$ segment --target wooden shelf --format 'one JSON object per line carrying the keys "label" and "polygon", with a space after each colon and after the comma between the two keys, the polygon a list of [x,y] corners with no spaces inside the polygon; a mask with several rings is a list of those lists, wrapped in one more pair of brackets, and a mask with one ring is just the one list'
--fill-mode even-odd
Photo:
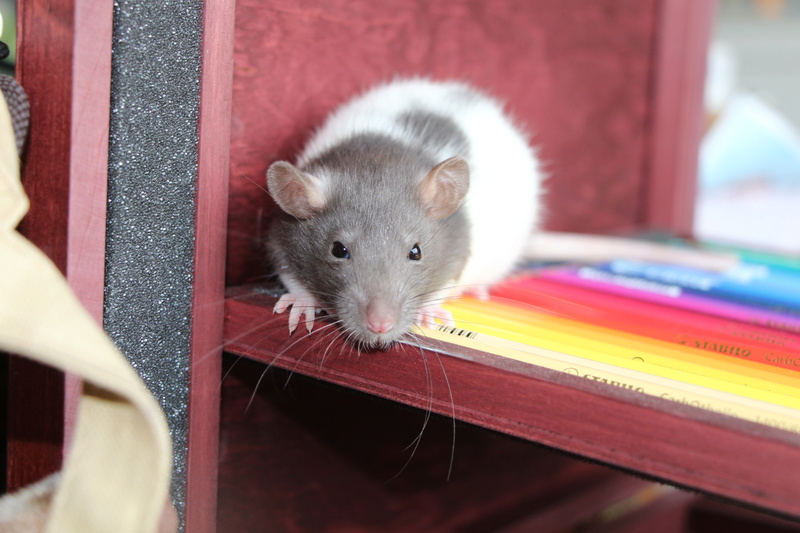
{"label": "wooden shelf", "polygon": [[[221,398],[221,440],[218,531],[365,531],[400,532],[415,531],[556,532],[604,525],[618,527],[638,514],[648,526],[628,531],[680,532],[690,506],[701,498],[528,442],[397,403],[247,359],[226,356]],[[670,513],[670,519],[656,518],[645,508],[677,498],[684,504]]]}
{"label": "wooden shelf", "polygon": [[[509,102],[516,116],[530,128],[551,173],[548,229],[579,231],[663,229],[686,233],[690,227],[696,155],[700,137],[704,54],[714,11],[712,0],[643,0],[629,4],[532,1],[524,4],[514,1],[436,3],[409,0],[378,4],[337,1],[318,3],[207,0],[205,13],[198,149],[198,173],[190,405],[186,529],[192,533],[214,531],[221,310],[220,300],[226,275],[230,288],[225,303],[224,343],[229,352],[486,428],[630,471],[787,516],[800,517],[799,436],[450,345],[422,341],[385,352],[359,354],[332,334],[287,336],[286,318],[272,315],[273,298],[243,285],[263,274],[263,258],[256,244],[276,208],[263,194],[263,175],[270,161],[294,156],[306,135],[333,107],[363,87],[399,74],[468,79]],[[20,78],[31,96],[33,122],[25,169],[25,186],[33,204],[23,229],[65,272],[76,292],[98,320],[102,318],[108,133],[113,1],[87,0],[28,1],[20,19]],[[9,487],[24,485],[57,467],[70,433],[70,402],[78,385],[33,376],[8,395],[20,423],[9,425]],[[44,452],[33,451],[26,438],[45,427]],[[42,409],[33,409],[29,398],[44,382],[50,394],[33,394]]]}
{"label": "wooden shelf", "polygon": [[800,490],[800,479],[796,474],[800,461],[800,436],[787,432],[581,378],[450,345],[421,340],[419,346],[399,345],[387,352],[359,353],[331,333],[289,335],[284,316],[272,315],[273,298],[257,291],[240,288],[229,291],[226,303],[225,346],[229,352],[314,377],[532,441],[630,471],[789,516],[800,517],[800,505],[795,496]]}

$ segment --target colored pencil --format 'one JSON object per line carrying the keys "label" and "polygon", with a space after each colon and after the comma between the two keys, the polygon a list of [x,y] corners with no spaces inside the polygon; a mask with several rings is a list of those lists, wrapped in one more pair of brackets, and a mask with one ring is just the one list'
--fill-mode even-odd
{"label": "colored pencil", "polygon": [[685,240],[674,238],[667,241],[670,244],[681,247],[694,246],[699,245],[703,249],[727,253],[731,253],[739,256],[744,262],[784,268],[792,270],[796,272],[800,272],[800,257],[763,250],[758,250],[716,241],[706,240],[696,243],[687,243]]}
{"label": "colored pencil", "polygon": [[415,327],[415,334],[426,338],[489,353],[616,387],[665,400],[751,421],[800,434],[800,410],[793,409],[710,388],[576,356],[483,333],[446,326],[440,326],[434,329]]}
{"label": "colored pencil", "polygon": [[[489,302],[480,302],[466,298],[448,303],[444,306],[452,313],[457,326],[516,341],[636,370],[642,370],[653,374],[794,408],[800,407],[800,389],[796,386],[797,380],[772,372],[772,367],[744,369],[741,361],[723,359],[716,360],[708,353],[675,346],[659,341],[612,331],[608,333],[597,327],[580,327],[557,320],[552,316],[516,310],[512,313]],[[687,357],[688,352],[693,353],[697,360]]]}
{"label": "colored pencil", "polygon": [[646,355],[654,362],[657,358],[665,365],[683,369],[688,365],[699,365],[710,372],[728,372],[765,381],[774,384],[784,384],[791,388],[792,394],[800,392],[800,373],[773,366],[767,366],[713,352],[698,350],[694,348],[571,319],[496,301],[479,301],[468,297],[448,304],[449,308],[455,308],[462,314],[467,311],[479,316],[483,315],[488,324],[501,324],[511,331],[525,332],[527,328],[545,328],[550,336],[565,335],[558,340],[577,341],[581,346],[587,345],[631,358]]}
{"label": "colored pencil", "polygon": [[610,293],[633,299],[638,299],[738,321],[747,324],[751,324],[794,333],[800,333],[800,317],[786,314],[771,310],[694,294],[687,294],[680,286],[611,273],[589,266],[581,267],[564,267],[544,269],[538,274],[544,279]]}
{"label": "colored pencil", "polygon": [[534,275],[526,275],[505,282],[493,288],[491,293],[493,298],[519,306],[527,306],[551,314],[709,351],[786,369],[787,372],[797,372],[800,368],[800,336],[722,319],[716,317],[586,289],[549,281]]}
{"label": "colored pencil", "polygon": [[610,274],[634,277],[678,286],[688,293],[743,302],[753,305],[777,308],[784,312],[800,316],[800,275],[788,269],[761,264],[742,263],[735,267],[722,272],[712,272],[689,267],[628,260],[616,260],[594,266]]}

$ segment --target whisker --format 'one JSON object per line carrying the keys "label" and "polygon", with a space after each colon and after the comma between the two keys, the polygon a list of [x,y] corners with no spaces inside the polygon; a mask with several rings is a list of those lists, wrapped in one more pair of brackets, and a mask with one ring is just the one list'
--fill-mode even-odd
{"label": "whisker", "polygon": [[[235,337],[227,340],[217,347],[196,359],[192,364],[197,364],[221,350],[225,350],[230,345],[247,336],[252,334],[260,329],[270,327],[277,327],[279,324],[274,324],[275,320],[268,320],[247,328],[244,331]],[[238,360],[245,356],[241,353],[228,370],[222,377],[218,386],[217,393],[221,390],[222,384],[232,370]],[[258,342],[254,345],[250,347],[258,346]]]}
{"label": "whisker", "polygon": [[236,172],[236,176],[242,177],[246,179],[255,185],[260,189],[267,194],[269,194],[268,190],[262,185],[251,178],[245,173],[240,170],[235,163],[231,165]]}
{"label": "whisker", "polygon": [[450,382],[445,370],[440,356],[437,351],[432,351],[436,357],[438,362],[447,386],[447,389],[450,400],[451,409],[452,431],[451,454],[449,468],[448,466],[447,482],[451,479],[454,462],[455,449],[456,443],[456,419],[454,399]]}
{"label": "whisker", "polygon": [[[456,420],[454,399],[450,382],[445,370],[440,356],[438,351],[434,349],[428,351],[433,352],[437,359],[445,381],[450,401],[451,410],[452,430],[451,455],[446,481],[451,481],[452,472],[454,465],[454,461],[456,442]],[[422,351],[424,349],[420,343],[418,337],[412,334],[408,334],[407,337],[414,340],[414,344]],[[422,335],[425,335],[424,329],[421,329]],[[430,337],[425,336],[430,340]]]}
{"label": "whisker", "polygon": [[[255,386],[245,411],[247,411],[252,403],[263,379],[271,369],[275,366],[276,362],[280,359],[290,350],[300,342],[312,336],[319,337],[321,333],[336,325],[334,324],[327,324],[307,334],[299,337],[279,352],[275,356],[265,367]],[[316,345],[312,343],[296,360],[294,367],[290,370],[283,388],[288,387],[288,384],[297,367],[309,352]],[[315,341],[318,339],[312,339]]]}
{"label": "whisker", "polygon": [[[336,331],[333,331],[331,337],[331,342],[329,342],[327,347],[324,351],[320,360],[319,368],[322,369],[327,358],[330,350],[334,343],[336,339],[336,334],[335,336]],[[334,322],[335,325],[340,325],[341,321],[336,321],[338,322]]]}
{"label": "whisker", "polygon": [[[288,386],[289,381],[296,371],[298,366],[310,351],[317,348],[325,339],[329,337],[334,341],[337,332],[335,328],[336,324],[334,323],[329,323],[309,333],[306,337],[315,336],[311,343],[302,354],[300,357],[296,358],[295,364],[289,372],[284,388]],[[327,337],[324,335],[328,333],[332,334]]]}
{"label": "whisker", "polygon": [[236,365],[244,356],[238,354],[233,362],[221,378],[217,391],[219,393],[224,382],[228,377]]}
{"label": "whisker", "polygon": [[265,367],[255,385],[247,405],[245,409],[246,414],[251,406],[251,405],[254,400],[259,387],[263,379],[266,375],[270,367],[269,366]]}
{"label": "whisker", "polygon": [[384,483],[389,483],[401,475],[409,465],[413,459],[421,443],[422,437],[428,425],[432,415],[433,399],[433,391],[432,378],[425,351],[420,348],[420,355],[425,371],[426,382],[428,393],[428,403],[423,421],[422,427],[415,437],[403,450],[404,452],[411,449],[411,453],[399,471]]}

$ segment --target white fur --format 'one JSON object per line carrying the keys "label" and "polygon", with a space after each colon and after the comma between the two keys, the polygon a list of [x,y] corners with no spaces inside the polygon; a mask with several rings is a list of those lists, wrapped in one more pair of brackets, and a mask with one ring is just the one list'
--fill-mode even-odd
{"label": "white fur", "polygon": [[[500,281],[511,270],[522,255],[539,216],[542,175],[537,159],[526,138],[504,114],[500,103],[482,95],[466,100],[453,97],[470,87],[454,82],[436,82],[420,79],[392,82],[375,88],[339,108],[310,140],[297,163],[302,165],[339,142],[359,133],[377,133],[391,136],[402,141],[407,139],[395,118],[407,111],[430,111],[449,118],[457,124],[469,141],[470,188],[463,208],[471,225],[470,256],[456,286],[456,292],[477,290]],[[439,161],[458,154],[443,150],[438,156]]]}

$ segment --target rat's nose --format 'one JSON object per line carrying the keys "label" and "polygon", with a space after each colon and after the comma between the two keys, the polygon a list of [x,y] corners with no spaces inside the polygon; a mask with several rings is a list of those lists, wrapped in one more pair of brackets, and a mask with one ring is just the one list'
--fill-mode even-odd
{"label": "rat's nose", "polygon": [[368,305],[366,312],[366,324],[368,329],[372,332],[378,334],[386,333],[392,330],[395,326],[397,320],[395,311],[384,302],[374,301]]}

